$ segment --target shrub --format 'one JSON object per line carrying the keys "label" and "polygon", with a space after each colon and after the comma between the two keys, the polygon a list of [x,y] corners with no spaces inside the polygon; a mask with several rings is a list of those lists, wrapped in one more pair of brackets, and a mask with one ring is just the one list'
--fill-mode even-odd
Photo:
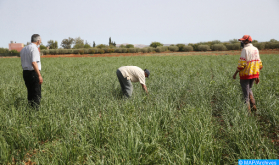
{"label": "shrub", "polygon": [[176,45],[179,49],[179,51],[185,51],[184,46],[185,48],[185,44],[178,44]]}
{"label": "shrub", "polygon": [[4,55],[7,54],[8,54],[9,50],[10,49],[4,48],[0,48],[0,54]]}
{"label": "shrub", "polygon": [[104,52],[107,53],[113,53],[115,50],[112,48],[103,48]]}
{"label": "shrub", "polygon": [[49,49],[49,53],[52,55],[55,55],[56,53],[55,49]]}
{"label": "shrub", "polygon": [[95,54],[95,50],[93,49],[89,49],[89,54]]}
{"label": "shrub", "polygon": [[72,49],[73,53],[74,54],[78,54],[79,52],[79,50],[77,49]]}
{"label": "shrub", "polygon": [[188,44],[188,46],[192,46],[194,51],[198,51],[198,44],[190,44],[192,43]]}
{"label": "shrub", "polygon": [[134,48],[129,48],[129,52],[131,53],[135,53],[136,51],[136,49]]}
{"label": "shrub", "polygon": [[175,52],[179,51],[179,47],[175,46],[169,46],[169,50]]}
{"label": "shrub", "polygon": [[265,44],[265,48],[268,49],[275,49],[279,48],[279,42],[266,42]]}
{"label": "shrub", "polygon": [[46,49],[45,51],[45,55],[49,55],[50,54],[50,50]]}
{"label": "shrub", "polygon": [[148,52],[148,48],[143,48],[139,50],[143,53],[147,53]]}
{"label": "shrub", "polygon": [[60,54],[60,50],[58,49],[54,49],[55,51],[55,55],[59,55]]}
{"label": "shrub", "polygon": [[[58,51],[60,55],[64,54],[67,54],[68,50],[67,52],[67,49],[58,49]],[[65,53],[65,52],[66,52],[67,53]]]}
{"label": "shrub", "polygon": [[193,47],[191,46],[185,46],[184,49],[186,52],[193,51]]}
{"label": "shrub", "polygon": [[122,53],[122,49],[120,48],[116,48],[115,51],[115,53]]}
{"label": "shrub", "polygon": [[253,43],[253,47],[254,46],[258,48],[258,50],[263,50],[265,48],[265,44],[263,43]]}
{"label": "shrub", "polygon": [[240,43],[236,43],[232,44],[227,44],[226,46],[227,50],[240,50],[241,46],[240,48]]}
{"label": "shrub", "polygon": [[47,50],[41,50],[41,52],[40,50],[41,54],[45,55],[46,54],[45,51]]}
{"label": "shrub", "polygon": [[95,54],[99,53],[99,50],[101,49],[96,49],[98,48],[92,50],[96,51],[95,52]]}
{"label": "shrub", "polygon": [[138,53],[140,50],[140,48],[135,48],[135,53]]}
{"label": "shrub", "polygon": [[163,44],[159,42],[153,42],[150,44],[150,48],[151,47],[155,48],[159,46],[163,46]]}
{"label": "shrub", "polygon": [[166,51],[168,51],[168,46],[163,46],[161,47],[163,52]]}
{"label": "shrub", "polygon": [[226,46],[222,44],[216,44],[212,45],[212,50],[215,51],[222,51],[227,50]]}
{"label": "shrub", "polygon": [[154,52],[155,50],[155,48],[151,47],[147,47],[148,52]]}
{"label": "shrub", "polygon": [[101,49],[100,50],[99,48],[98,53],[103,54],[105,53],[105,51]]}
{"label": "shrub", "polygon": [[89,54],[89,49],[82,49],[84,50],[84,54]]}
{"label": "shrub", "polygon": [[68,50],[68,54],[73,54],[73,49],[66,49]]}
{"label": "shrub", "polygon": [[127,53],[127,51],[128,53],[127,48],[122,48],[121,51],[122,49],[122,53]]}
{"label": "shrub", "polygon": [[16,50],[11,50],[10,52],[9,50],[9,55],[14,56],[20,56],[20,52],[19,52]]}
{"label": "shrub", "polygon": [[114,53],[115,49],[111,48],[109,49],[108,50],[109,53]]}
{"label": "shrub", "polygon": [[109,53],[108,50],[110,48],[102,48],[103,51],[104,49],[104,53]]}
{"label": "shrub", "polygon": [[210,47],[207,45],[199,45],[198,48],[199,51],[206,51],[210,50]]}
{"label": "shrub", "polygon": [[84,50],[83,49],[79,49],[78,52],[81,56],[82,55],[84,54]]}
{"label": "shrub", "polygon": [[158,46],[160,47],[155,48],[155,51],[160,53],[161,52],[165,51],[164,50],[163,46]]}

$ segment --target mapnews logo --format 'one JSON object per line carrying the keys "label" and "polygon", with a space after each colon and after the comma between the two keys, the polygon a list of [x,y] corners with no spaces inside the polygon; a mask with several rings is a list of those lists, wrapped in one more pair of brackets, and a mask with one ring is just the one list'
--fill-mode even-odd
{"label": "mapnews logo", "polygon": [[279,160],[269,160],[265,159],[267,160],[253,159],[241,159],[239,160],[238,161],[238,165],[279,165]]}

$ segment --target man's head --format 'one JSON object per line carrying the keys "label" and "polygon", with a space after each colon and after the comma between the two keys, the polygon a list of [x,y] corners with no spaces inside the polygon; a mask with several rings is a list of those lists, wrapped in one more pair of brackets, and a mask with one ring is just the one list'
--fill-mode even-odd
{"label": "man's head", "polygon": [[145,74],[145,77],[149,78],[150,72],[150,71],[146,69],[144,70]]}
{"label": "man's head", "polygon": [[31,42],[37,45],[40,45],[41,43],[41,38],[39,34],[33,34],[31,37]]}
{"label": "man's head", "polygon": [[252,41],[252,39],[250,35],[245,35],[240,39],[238,40],[245,44],[251,43]]}

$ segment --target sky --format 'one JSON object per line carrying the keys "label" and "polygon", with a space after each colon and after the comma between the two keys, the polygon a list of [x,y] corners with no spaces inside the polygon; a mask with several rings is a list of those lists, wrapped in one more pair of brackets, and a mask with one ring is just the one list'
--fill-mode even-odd
{"label": "sky", "polygon": [[156,41],[164,44],[193,43],[216,40],[227,41],[240,38],[246,34],[259,41],[268,41],[271,39],[279,40],[279,0],[23,0],[0,0],[0,47],[8,48],[8,44],[12,41],[19,43],[25,43],[30,42],[32,34],[41,34],[42,42],[45,46],[48,40],[56,40],[60,46],[62,40],[69,37],[75,38],[80,37],[91,44],[95,41],[96,45],[101,44],[108,44],[110,38],[118,44],[126,43],[133,44],[143,44],[148,45],[152,42]]}

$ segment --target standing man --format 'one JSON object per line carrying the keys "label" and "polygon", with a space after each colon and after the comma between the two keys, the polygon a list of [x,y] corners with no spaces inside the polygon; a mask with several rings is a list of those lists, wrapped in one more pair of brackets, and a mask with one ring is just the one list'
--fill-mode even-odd
{"label": "standing man", "polygon": [[239,58],[237,69],[234,75],[233,74],[233,79],[236,79],[236,76],[239,71],[240,81],[240,82],[244,96],[245,102],[248,106],[248,108],[249,112],[258,110],[256,109],[255,100],[253,96],[252,87],[255,80],[256,85],[257,84],[258,84],[260,80],[259,79],[260,70],[261,70],[263,66],[259,55],[259,50],[251,44],[252,40],[251,36],[247,35],[245,35],[238,41],[241,41],[241,45],[245,48],[242,49],[240,60]]}
{"label": "standing man", "polygon": [[140,68],[136,66],[123,66],[119,68],[118,68],[116,72],[117,76],[121,86],[123,94],[128,98],[131,97],[133,91],[133,87],[131,82],[140,82],[144,91],[148,94],[147,88],[145,84],[145,77],[149,78],[150,73],[148,69],[143,70]]}
{"label": "standing man", "polygon": [[31,37],[31,44],[28,45],[23,48],[20,53],[22,69],[23,69],[23,79],[24,79],[28,94],[28,101],[31,106],[37,110],[39,109],[40,102],[41,98],[41,84],[43,83],[43,79],[40,72],[41,68],[40,55],[40,53],[38,49],[41,43],[41,38],[39,34],[33,34]]}

